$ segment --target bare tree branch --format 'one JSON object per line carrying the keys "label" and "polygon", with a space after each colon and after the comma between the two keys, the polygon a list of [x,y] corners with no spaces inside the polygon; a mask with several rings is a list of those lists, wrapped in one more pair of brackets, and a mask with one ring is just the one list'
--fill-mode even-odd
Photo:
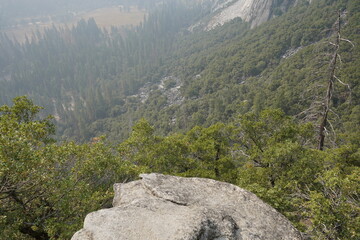
{"label": "bare tree branch", "polygon": [[350,40],[342,38],[339,39],[342,41],[344,41],[350,43],[354,49],[355,46]]}

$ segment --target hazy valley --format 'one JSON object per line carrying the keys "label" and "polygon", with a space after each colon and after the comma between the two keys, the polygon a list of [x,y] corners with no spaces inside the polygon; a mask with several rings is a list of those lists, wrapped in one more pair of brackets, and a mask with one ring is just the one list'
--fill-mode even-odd
{"label": "hazy valley", "polygon": [[360,145],[360,3],[356,0],[149,0],[56,1],[34,0],[0,1],[0,127],[0,228],[0,239],[69,239],[80,226],[86,213],[109,206],[112,196],[112,183],[136,180],[138,174],[154,172],[189,177],[205,177],[234,184],[252,192],[287,217],[302,234],[303,239],[355,239],[359,237]]}

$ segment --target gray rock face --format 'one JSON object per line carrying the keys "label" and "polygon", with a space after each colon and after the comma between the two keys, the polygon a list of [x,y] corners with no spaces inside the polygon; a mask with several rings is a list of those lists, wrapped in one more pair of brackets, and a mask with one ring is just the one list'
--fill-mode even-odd
{"label": "gray rock face", "polygon": [[271,8],[273,0],[237,0],[228,5],[219,11],[219,13],[212,18],[207,27],[208,30],[213,28],[219,25],[222,25],[227,22],[239,16],[243,21],[249,22],[254,20],[254,23],[252,23],[252,27],[258,25],[268,20],[270,16]]}
{"label": "gray rock face", "polygon": [[295,240],[302,239],[300,234],[285,217],[251,193],[233,185],[208,179],[194,178],[185,178],[155,174],[143,174],[141,180],[128,183],[114,185],[115,195],[113,203],[114,207],[110,209],[106,209],[91,213],[85,217],[84,228],[73,236],[71,240],[251,240],[265,239],[274,240]]}
{"label": "gray rock face", "polygon": [[253,28],[267,21],[274,16],[274,9],[277,9],[277,11],[285,12],[291,7],[295,5],[300,1],[307,1],[311,2],[311,0],[283,0],[281,1],[273,0],[213,0],[207,0],[212,2],[213,6],[212,11],[214,15],[209,22],[205,25],[205,30],[210,30],[227,22],[238,17],[246,22],[250,22],[252,28]]}

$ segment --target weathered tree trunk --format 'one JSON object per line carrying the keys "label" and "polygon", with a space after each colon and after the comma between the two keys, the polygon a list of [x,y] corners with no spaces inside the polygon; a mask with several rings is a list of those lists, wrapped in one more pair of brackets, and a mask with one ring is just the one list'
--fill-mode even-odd
{"label": "weathered tree trunk", "polygon": [[339,54],[338,55],[339,50],[341,37],[340,33],[340,29],[341,25],[340,20],[341,15],[339,10],[338,15],[338,19],[335,25],[336,37],[335,43],[331,43],[334,47],[334,51],[329,67],[329,78],[326,96],[324,102],[324,110],[322,116],[321,123],[320,121],[319,138],[318,147],[319,151],[324,149],[325,135],[326,128],[328,121],[328,115],[330,110],[330,106],[332,98],[333,86],[336,79],[336,77],[335,73]]}

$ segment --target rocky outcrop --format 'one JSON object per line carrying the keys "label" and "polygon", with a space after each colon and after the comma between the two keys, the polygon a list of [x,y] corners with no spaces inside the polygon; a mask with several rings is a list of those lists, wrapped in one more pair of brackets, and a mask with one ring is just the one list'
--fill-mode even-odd
{"label": "rocky outcrop", "polygon": [[143,103],[144,105],[149,98],[152,93],[158,90],[166,97],[167,101],[167,106],[180,105],[185,99],[182,95],[180,89],[182,85],[182,81],[178,78],[174,76],[168,76],[163,78],[162,78],[159,84],[146,83],[144,86],[139,89],[138,94],[136,94],[129,97],[133,98],[131,97],[139,98],[142,104]]}
{"label": "rocky outcrop", "polygon": [[275,16],[279,15],[287,11],[290,7],[295,5],[301,1],[307,1],[312,2],[309,0],[203,0],[203,2],[211,3],[211,11],[213,15],[210,20],[205,23],[200,22],[189,28],[192,29],[199,28],[199,26],[203,26],[205,30],[210,30],[214,28],[232,20],[232,19],[239,18],[246,22],[250,22],[252,28],[257,26],[267,21],[271,18]]}
{"label": "rocky outcrop", "polygon": [[141,180],[123,184],[114,184],[115,194],[113,203],[114,207],[91,213],[85,217],[84,228],[73,236],[71,240],[186,240],[248,240],[252,239],[287,240],[294,240],[301,239],[301,235],[285,217],[251,193],[233,185],[208,179],[194,178],[185,178],[155,174],[143,174]]}
{"label": "rocky outcrop", "polygon": [[227,22],[235,18],[240,17],[242,20],[247,22],[254,21],[253,27],[268,20],[270,16],[271,8],[273,0],[262,0],[258,1],[250,0],[238,0],[224,8],[217,14],[212,18],[208,24],[206,29],[210,30],[219,25],[222,25]]}

